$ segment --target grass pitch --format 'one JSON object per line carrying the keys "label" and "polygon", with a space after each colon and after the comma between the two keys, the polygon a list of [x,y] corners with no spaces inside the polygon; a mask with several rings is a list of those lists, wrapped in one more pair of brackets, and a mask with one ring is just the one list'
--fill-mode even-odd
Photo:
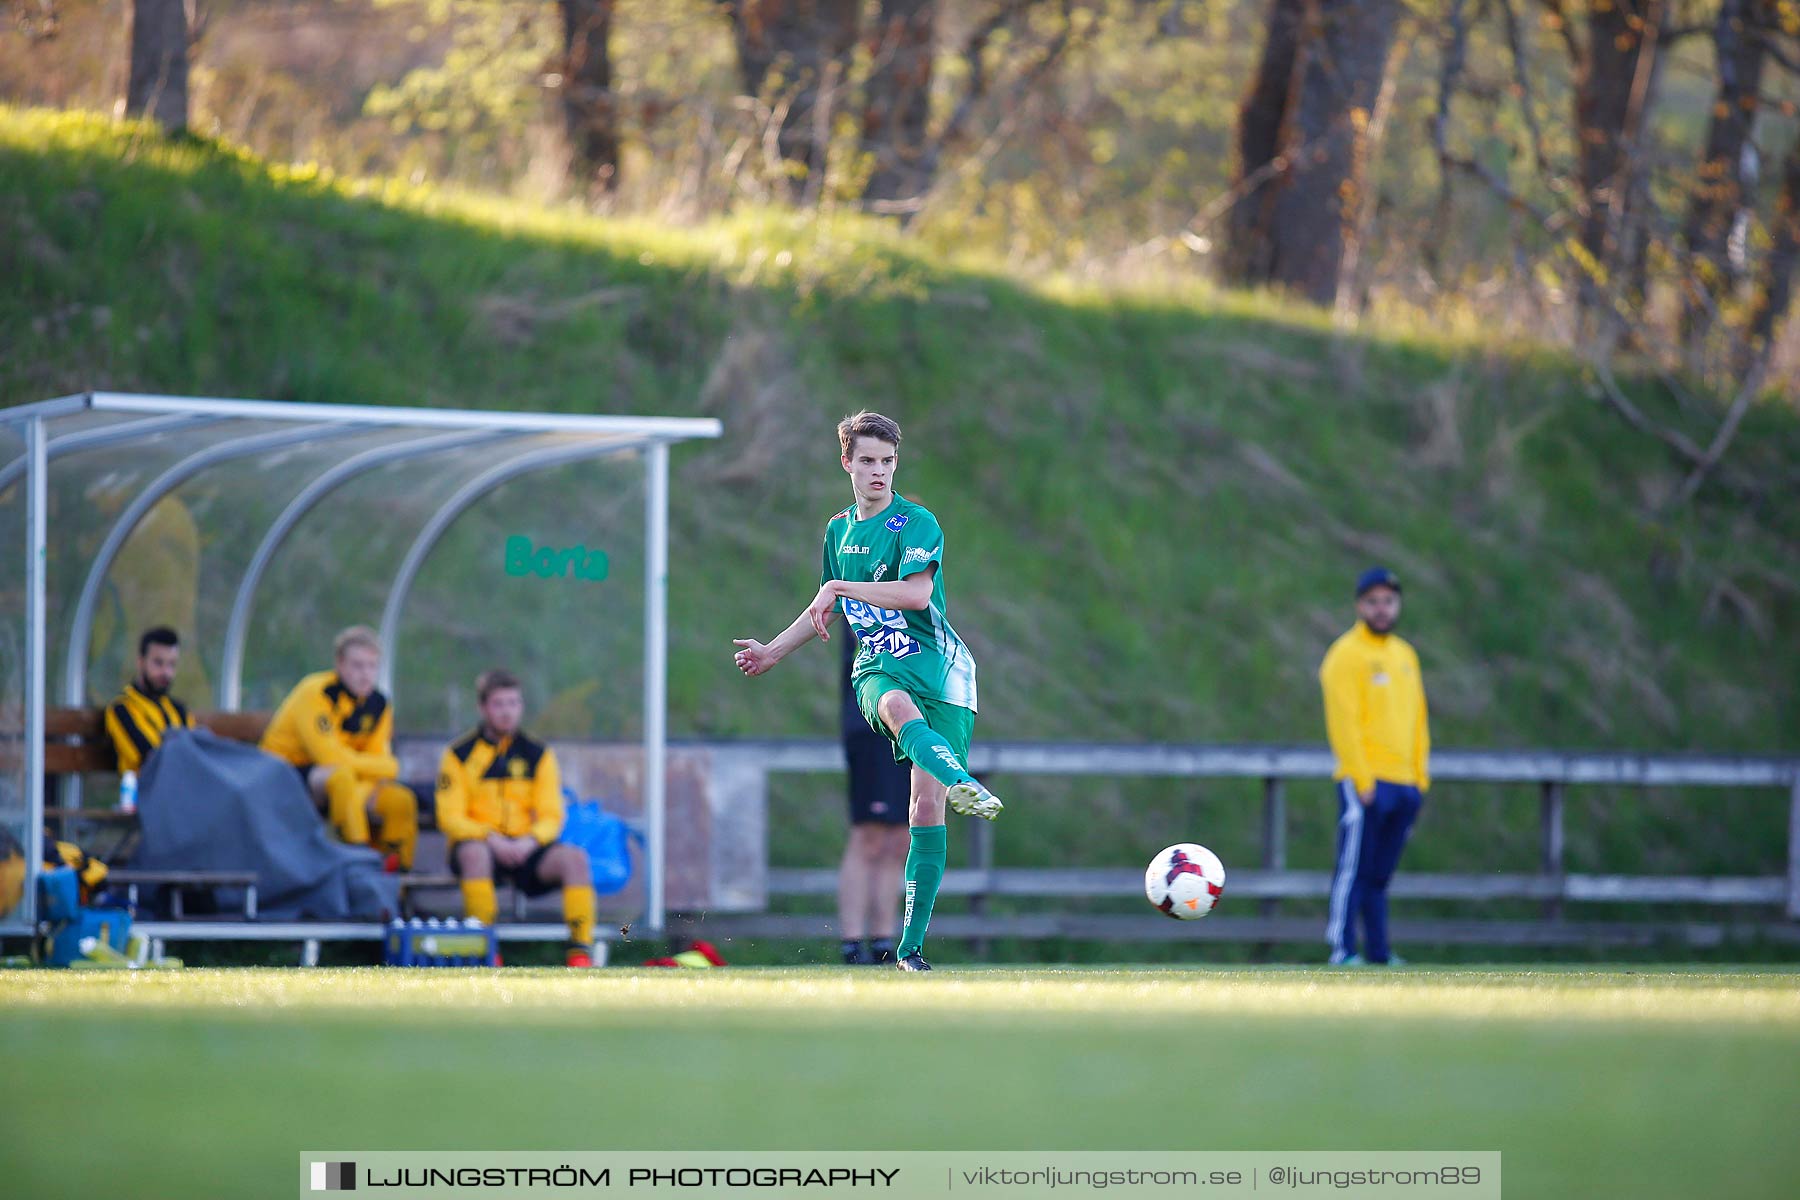
{"label": "grass pitch", "polygon": [[393,971],[207,970],[138,974],[0,973],[0,1055],[9,1094],[0,1126],[0,1174],[7,1196],[289,1196],[298,1151],[313,1149],[1500,1149],[1508,1196],[1788,1197],[1800,1176],[1800,972],[1763,970],[1407,969],[1389,972],[1301,969],[945,969],[925,978],[867,969]]}

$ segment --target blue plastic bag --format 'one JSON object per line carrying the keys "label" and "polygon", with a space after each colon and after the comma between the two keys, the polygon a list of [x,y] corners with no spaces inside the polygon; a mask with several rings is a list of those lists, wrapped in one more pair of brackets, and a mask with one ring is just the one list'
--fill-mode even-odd
{"label": "blue plastic bag", "polygon": [[564,788],[565,821],[559,840],[581,848],[588,854],[594,889],[600,895],[613,894],[625,889],[633,872],[630,845],[634,840],[642,847],[644,838],[622,818],[606,812],[598,800],[581,800],[570,789]]}

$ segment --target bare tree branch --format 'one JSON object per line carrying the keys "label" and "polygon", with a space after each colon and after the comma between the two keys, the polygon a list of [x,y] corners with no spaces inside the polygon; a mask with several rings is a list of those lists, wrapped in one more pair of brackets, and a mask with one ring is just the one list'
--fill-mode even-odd
{"label": "bare tree branch", "polygon": [[1538,0],[1539,4],[1557,20],[1556,29],[1564,44],[1570,63],[1577,66],[1585,61],[1587,56],[1585,48],[1581,45],[1575,33],[1574,25],[1561,0]]}
{"label": "bare tree branch", "polygon": [[1761,392],[1769,370],[1769,356],[1764,353],[1744,380],[1711,442],[1679,489],[1675,499],[1679,504],[1690,501],[1711,472],[1718,466],[1730,446],[1751,403]]}
{"label": "bare tree branch", "polygon": [[[998,32],[1017,17],[1046,0],[1008,0],[970,35],[962,52],[970,73],[970,84],[925,156],[923,169],[928,178],[936,178],[938,162],[945,150],[961,138],[963,130],[981,101],[989,97],[991,84],[982,58],[989,43]],[[1019,73],[1000,108],[1008,112],[1060,59],[1073,40],[1072,0],[1060,0],[1061,27],[1033,64]],[[982,166],[996,154],[1015,123],[1004,117],[970,159],[975,165]],[[911,202],[902,201],[893,206],[871,205],[873,211],[906,211]]]}
{"label": "bare tree branch", "polygon": [[1513,67],[1520,108],[1530,136],[1533,156],[1540,173],[1547,173],[1549,169],[1544,137],[1537,117],[1535,99],[1531,84],[1522,33],[1517,15],[1510,0],[1498,0]]}
{"label": "bare tree branch", "polygon": [[1007,0],[971,33],[963,48],[962,57],[969,74],[969,82],[964,94],[936,139],[939,146],[949,145],[959,138],[974,109],[987,95],[989,83],[983,56],[993,37],[1022,13],[1040,0]]}

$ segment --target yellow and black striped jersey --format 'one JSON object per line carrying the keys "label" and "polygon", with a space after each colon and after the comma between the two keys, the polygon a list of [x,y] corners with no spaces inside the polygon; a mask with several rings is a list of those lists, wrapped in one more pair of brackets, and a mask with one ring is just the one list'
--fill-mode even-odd
{"label": "yellow and black striped jersey", "polygon": [[441,760],[436,796],[437,824],[451,842],[480,839],[495,831],[509,837],[529,835],[545,846],[558,837],[564,817],[559,768],[554,751],[519,731],[494,743],[476,730],[447,748]]}
{"label": "yellow and black striped jersey", "polygon": [[153,751],[159,747],[167,730],[171,728],[193,728],[194,722],[186,707],[166,693],[154,697],[139,689],[134,681],[105,709],[104,726],[116,750],[120,772],[138,771]]}

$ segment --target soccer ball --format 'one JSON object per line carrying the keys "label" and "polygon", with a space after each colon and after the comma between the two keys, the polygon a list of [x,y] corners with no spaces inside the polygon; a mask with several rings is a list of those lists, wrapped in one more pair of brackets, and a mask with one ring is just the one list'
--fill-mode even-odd
{"label": "soccer ball", "polygon": [[1180,843],[1169,847],[1157,854],[1145,871],[1145,891],[1149,902],[1165,915],[1178,919],[1192,920],[1204,917],[1210,913],[1222,893],[1226,877],[1225,869],[1217,856],[1205,847],[1190,843]]}

